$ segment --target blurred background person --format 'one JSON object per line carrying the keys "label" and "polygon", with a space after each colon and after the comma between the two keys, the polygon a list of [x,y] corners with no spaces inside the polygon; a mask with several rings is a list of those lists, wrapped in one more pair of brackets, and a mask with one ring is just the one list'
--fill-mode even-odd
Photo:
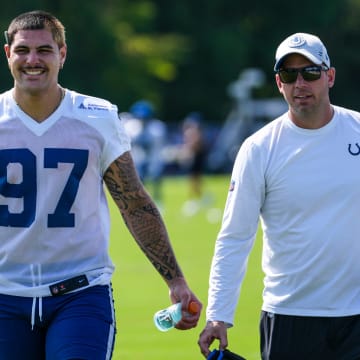
{"label": "blurred background person", "polygon": [[179,162],[185,172],[189,177],[189,199],[184,205],[182,210],[184,214],[190,216],[195,214],[201,207],[203,201],[205,200],[203,188],[203,175],[205,170],[208,147],[203,128],[203,118],[201,113],[197,112],[190,112],[185,118],[182,124],[182,128],[183,142],[179,154]]}
{"label": "blurred background person", "polygon": [[163,209],[162,188],[162,180],[165,166],[164,155],[164,147],[166,143],[167,135],[167,128],[164,122],[156,118],[153,104],[147,100],[138,100],[130,108],[128,113],[119,114],[124,121],[125,128],[131,140],[132,148],[132,153],[137,170],[141,179],[152,195],[159,208]]}

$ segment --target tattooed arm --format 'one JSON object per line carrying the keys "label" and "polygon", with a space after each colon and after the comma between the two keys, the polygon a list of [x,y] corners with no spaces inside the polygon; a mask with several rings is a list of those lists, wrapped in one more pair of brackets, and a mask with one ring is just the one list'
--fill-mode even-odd
{"label": "tattooed arm", "polygon": [[182,273],[175,259],[172,249],[168,240],[168,235],[158,210],[143,186],[134,168],[132,159],[129,153],[127,152],[112,164],[105,174],[104,179],[112,197],[116,203],[128,228],[140,247],[163,278],[167,281],[171,280],[177,277],[182,277]]}
{"label": "tattooed arm", "polygon": [[[159,211],[140,180],[137,173],[130,153],[126,152],[113,162],[104,175],[104,180],[114,201],[117,205],[128,229],[142,250],[159,273],[169,286],[170,291],[170,295],[172,302],[177,302],[181,301],[185,311],[191,301],[196,301],[201,306],[199,301],[189,288],[178,264],[169,239],[167,231]],[[200,314],[200,313],[182,319],[177,326],[180,329],[187,329],[196,326]]]}

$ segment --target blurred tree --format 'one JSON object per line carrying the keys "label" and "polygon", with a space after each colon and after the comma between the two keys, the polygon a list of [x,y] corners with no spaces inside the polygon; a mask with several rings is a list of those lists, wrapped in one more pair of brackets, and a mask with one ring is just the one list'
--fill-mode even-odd
{"label": "blurred tree", "polygon": [[123,98],[128,105],[140,98],[146,98],[155,104],[157,109],[164,109],[162,84],[173,81],[177,76],[178,65],[186,56],[188,49],[187,39],[179,33],[165,32],[157,32],[155,22],[158,9],[152,1],[123,1],[122,7],[109,7],[106,16],[107,29],[113,36],[115,47],[114,67],[106,71],[108,83],[113,84],[112,88],[117,88]]}
{"label": "blurred tree", "polygon": [[[182,119],[190,110],[202,111],[206,120],[223,121],[232,103],[226,89],[246,67],[259,67],[265,71],[267,79],[266,84],[255,92],[255,96],[264,97],[279,96],[273,80],[273,67],[275,50],[279,42],[291,33],[300,31],[314,33],[320,36],[327,45],[332,62],[337,68],[336,86],[331,90],[332,102],[360,110],[357,99],[357,80],[360,75],[355,71],[360,59],[360,51],[357,46],[360,35],[360,0],[320,0],[316,2],[304,0],[298,5],[282,0],[244,2],[236,0],[183,0],[179,1],[155,0],[34,0],[30,2],[18,1],[7,2],[0,15],[0,25],[5,29],[12,18],[22,12],[37,9],[43,9],[52,12],[61,19],[66,27],[69,53],[60,81],[64,86],[109,99],[118,105],[121,111],[127,110],[134,101],[145,97],[154,103],[160,118],[172,121]],[[12,79],[8,72],[5,56],[0,58],[2,69],[0,87],[3,91],[12,85]]]}
{"label": "blurred tree", "polygon": [[315,3],[311,0],[305,0],[298,6],[284,0],[241,2],[237,0],[207,0],[172,2],[165,0],[154,0],[161,10],[159,11],[157,25],[162,32],[177,31],[191,38],[191,52],[187,62],[180,67],[179,76],[172,82],[164,85],[166,90],[162,93],[171,107],[166,110],[167,118],[191,110],[201,110],[207,119],[217,120],[224,119],[231,105],[226,89],[229,84],[237,78],[240,72],[249,67],[258,67],[264,70],[267,76],[267,84],[256,92],[255,96],[268,97],[279,96],[273,78],[273,65],[276,48],[279,42],[291,33],[303,31],[317,33],[327,44],[331,45],[330,41],[329,25],[337,19],[348,1],[332,0],[320,0]]}
{"label": "blurred tree", "polygon": [[360,103],[358,99],[358,91],[357,87],[360,82],[360,73],[357,71],[360,63],[360,50],[359,46],[360,36],[360,0],[347,0],[343,2],[338,2],[344,5],[337,8],[337,15],[329,25],[333,31],[328,32],[326,40],[328,44],[328,49],[331,54],[332,65],[336,67],[336,81],[335,86],[331,91],[331,95],[333,102],[339,105],[352,108],[360,111]]}

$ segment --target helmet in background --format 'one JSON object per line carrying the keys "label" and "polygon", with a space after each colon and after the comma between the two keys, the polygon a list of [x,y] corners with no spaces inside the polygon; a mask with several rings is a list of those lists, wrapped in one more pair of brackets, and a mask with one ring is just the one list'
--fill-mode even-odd
{"label": "helmet in background", "polygon": [[130,113],[135,117],[141,119],[149,119],[153,117],[154,117],[154,108],[151,102],[150,102],[146,100],[140,100],[136,102],[130,107]]}

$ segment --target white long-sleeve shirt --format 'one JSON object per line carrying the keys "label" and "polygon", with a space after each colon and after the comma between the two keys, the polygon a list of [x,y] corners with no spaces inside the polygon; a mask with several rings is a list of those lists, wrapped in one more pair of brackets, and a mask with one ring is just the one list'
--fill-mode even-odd
{"label": "white long-sleeve shirt", "polygon": [[334,117],[325,127],[313,130],[299,128],[284,114],[248,138],[241,147],[234,165],[222,226],[217,239],[211,270],[207,315],[207,320],[220,320],[232,325],[249,253],[253,245],[260,219],[263,231],[263,245],[262,268],[265,274],[262,309],[273,313],[306,316],[343,316],[360,314],[360,113],[334,106]]}

